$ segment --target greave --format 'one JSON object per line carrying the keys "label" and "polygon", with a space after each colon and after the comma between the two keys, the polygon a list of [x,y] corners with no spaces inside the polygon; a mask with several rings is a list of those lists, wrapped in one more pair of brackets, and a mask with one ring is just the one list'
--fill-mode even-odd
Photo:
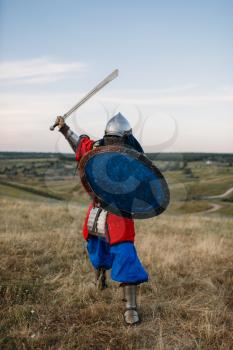
{"label": "greave", "polygon": [[121,288],[123,288],[123,299],[126,303],[126,309],[124,313],[124,317],[125,321],[128,325],[132,325],[137,324],[140,320],[139,321],[139,316],[137,310],[136,294],[137,292],[137,285],[125,285]]}
{"label": "greave", "polygon": [[100,268],[96,270],[95,271],[95,283],[98,289],[102,290],[106,288],[107,288],[106,277],[106,270],[104,268]]}

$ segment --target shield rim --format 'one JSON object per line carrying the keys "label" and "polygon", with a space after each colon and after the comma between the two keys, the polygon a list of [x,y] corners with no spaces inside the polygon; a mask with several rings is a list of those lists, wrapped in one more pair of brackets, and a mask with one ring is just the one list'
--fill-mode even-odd
{"label": "shield rim", "polygon": [[[111,145],[107,146],[100,146],[91,150],[84,155],[81,159],[79,166],[79,175],[82,183],[84,187],[93,200],[97,199],[100,204],[102,208],[119,216],[138,219],[142,219],[149,218],[160,215],[162,213],[166,210],[169,204],[170,200],[170,193],[167,182],[162,174],[158,168],[154,165],[150,159],[146,157],[144,153],[140,153],[133,149],[125,146],[119,145]],[[88,181],[85,172],[85,167],[87,163],[91,158],[97,154],[106,153],[110,152],[124,153],[131,156],[136,159],[142,161],[160,180],[164,189],[165,194],[163,203],[163,207],[161,206],[145,213],[131,213],[127,211],[117,209],[112,205],[107,203],[97,195],[96,195]]]}

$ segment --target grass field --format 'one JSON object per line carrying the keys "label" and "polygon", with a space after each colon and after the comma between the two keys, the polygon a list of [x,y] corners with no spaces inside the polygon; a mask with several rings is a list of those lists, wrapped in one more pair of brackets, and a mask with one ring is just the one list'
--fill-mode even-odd
{"label": "grass field", "polygon": [[[220,194],[232,187],[232,167],[211,165],[211,169],[201,162],[189,163],[191,171],[175,170],[168,170],[165,174],[171,189],[171,205],[165,214],[148,220],[136,221],[136,246],[140,257],[150,276],[149,283],[140,285],[138,302],[142,322],[139,326],[131,328],[125,326],[123,322],[124,304],[121,300],[121,291],[117,284],[110,280],[108,289],[102,292],[93,287],[93,271],[87,257],[81,233],[88,200],[80,185],[72,175],[74,168],[70,163],[63,165],[59,177],[40,161],[40,171],[30,164],[33,160],[20,160],[19,170],[12,169],[6,159],[2,165],[2,174],[0,178],[0,305],[0,349],[33,349],[70,350],[109,349],[202,350],[229,350],[233,348],[233,260],[232,256],[233,246],[232,232],[233,222],[233,205],[230,197],[216,200],[203,200],[201,196]],[[221,206],[216,212],[206,212],[216,203]],[[53,169],[58,167],[50,163]]]}
{"label": "grass field", "polygon": [[109,288],[103,292],[97,290],[92,286],[93,271],[86,257],[80,232],[85,210],[75,206],[71,208],[58,203],[48,204],[43,203],[5,199],[1,201],[0,245],[1,253],[1,331],[0,349],[7,349],[227,349],[232,349],[233,302],[232,295],[233,276],[232,255],[233,246],[232,237],[232,218],[208,217],[195,215],[179,216],[165,215],[142,222],[137,222],[137,237],[136,244],[140,256],[150,275],[150,282],[140,286],[139,301],[140,312],[143,322],[137,328],[128,328],[123,325],[122,319],[123,305],[119,288],[112,281]]}

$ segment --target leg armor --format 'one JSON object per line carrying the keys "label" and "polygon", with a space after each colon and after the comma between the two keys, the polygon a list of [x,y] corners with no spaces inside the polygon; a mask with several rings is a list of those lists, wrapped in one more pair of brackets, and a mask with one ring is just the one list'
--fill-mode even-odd
{"label": "leg armor", "polygon": [[140,322],[139,316],[137,310],[136,296],[136,292],[137,286],[135,285],[124,285],[122,286],[123,292],[123,301],[127,302],[126,303],[126,309],[124,313],[124,319],[127,325],[134,325]]}
{"label": "leg armor", "polygon": [[103,289],[107,288],[106,277],[106,270],[103,268],[98,268],[100,269],[95,270],[95,285],[96,285],[98,289],[103,290]]}

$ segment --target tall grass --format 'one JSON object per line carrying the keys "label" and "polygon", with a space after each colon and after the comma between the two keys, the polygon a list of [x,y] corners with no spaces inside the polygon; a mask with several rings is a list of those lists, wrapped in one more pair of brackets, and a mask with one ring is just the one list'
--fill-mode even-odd
{"label": "tall grass", "polygon": [[124,305],[121,300],[121,292],[116,283],[110,282],[109,288],[101,293],[93,287],[93,271],[86,256],[81,231],[85,210],[75,205],[37,203],[2,199],[0,203],[0,242],[1,258],[0,271],[1,275],[0,292],[1,311],[0,342],[1,349],[158,349],[224,349],[228,350],[232,348],[233,300],[232,287],[233,283],[232,238],[232,219],[197,215],[174,216],[165,214],[160,217],[136,222],[137,235],[136,242],[139,256],[150,275],[150,282],[140,286],[138,300],[142,323],[137,327],[129,328],[124,325],[122,313]]}

